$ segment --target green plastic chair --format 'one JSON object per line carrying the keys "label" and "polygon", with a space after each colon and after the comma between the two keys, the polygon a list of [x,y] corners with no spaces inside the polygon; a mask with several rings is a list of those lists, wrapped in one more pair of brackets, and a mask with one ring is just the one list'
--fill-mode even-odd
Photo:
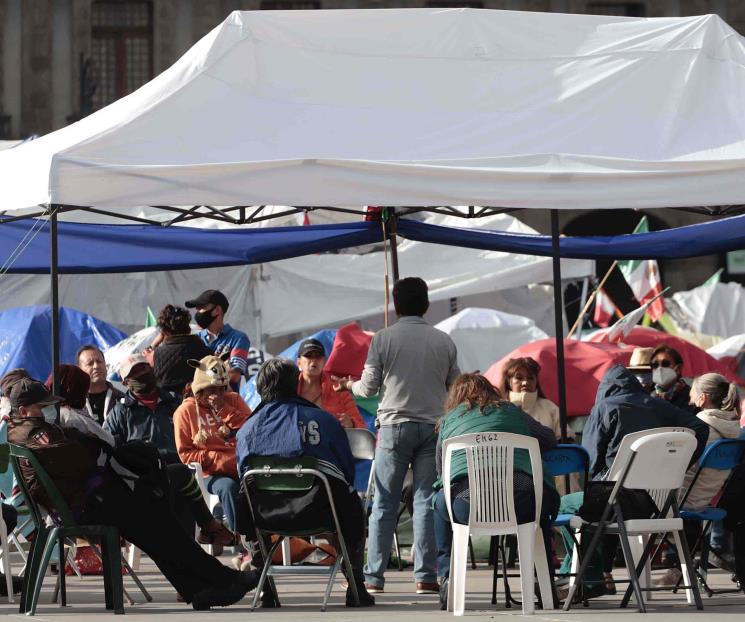
{"label": "green plastic chair", "polygon": [[[359,597],[345,541],[341,529],[331,489],[326,475],[318,470],[318,464],[315,458],[304,456],[288,458],[253,456],[248,461],[249,469],[244,473],[243,486],[255,526],[257,522],[257,512],[252,501],[252,492],[256,490],[278,492],[306,492],[319,483],[325,488],[335,527],[330,529],[328,525],[307,526],[289,531],[256,529],[258,543],[265,560],[259,583],[256,589],[251,609],[255,609],[268,576],[296,574],[309,575],[329,575],[321,610],[325,611],[338,572],[343,562],[355,600],[359,606]],[[336,536],[340,550],[333,565],[329,567],[299,566],[275,566],[272,562],[273,556],[286,537],[310,537],[330,533]],[[271,535],[278,535],[277,541],[267,550],[266,543]]]}
{"label": "green plastic chair", "polygon": [[[124,614],[123,601],[122,561],[118,529],[112,526],[78,524],[65,500],[52,480],[29,449],[10,443],[10,458],[12,467],[26,504],[30,510],[36,529],[36,536],[33,541],[26,570],[19,612],[28,615],[35,615],[41,589],[49,562],[56,544],[59,552],[59,576],[62,607],[66,605],[65,580],[65,538],[99,539],[101,545],[106,609],[118,614]],[[31,496],[20,467],[20,460],[27,460],[35,472],[39,482],[51,501],[58,519],[56,526],[50,527],[45,524],[40,507]]]}

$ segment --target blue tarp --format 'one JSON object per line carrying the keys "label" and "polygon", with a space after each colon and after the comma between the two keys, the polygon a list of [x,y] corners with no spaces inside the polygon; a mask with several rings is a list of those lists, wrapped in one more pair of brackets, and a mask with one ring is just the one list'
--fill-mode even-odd
{"label": "blue tarp", "polygon": [[[51,371],[51,314],[50,307],[41,305],[10,309],[0,312],[0,378],[11,369],[20,367],[25,368],[32,377],[45,381]],[[125,338],[126,334],[111,325],[81,311],[63,307],[60,310],[60,359],[62,363],[75,363],[75,355],[82,345],[93,344],[104,350]]]}
{"label": "blue tarp", "polygon": [[[381,238],[381,226],[373,221],[341,224],[257,229],[205,230],[183,227],[161,227],[153,225],[105,225],[70,223],[59,223],[59,269],[62,274],[149,271],[242,265],[265,262],[379,242]],[[685,258],[725,252],[745,248],[745,215],[662,231],[614,236],[563,237],[560,242],[562,257],[582,259]],[[551,236],[518,234],[493,231],[445,227],[401,219],[397,231],[406,239],[449,245],[532,255],[551,256]],[[49,273],[49,232],[46,224],[13,262],[8,273]],[[0,264],[4,266],[15,249],[22,246],[31,226],[31,220],[0,223]]]}

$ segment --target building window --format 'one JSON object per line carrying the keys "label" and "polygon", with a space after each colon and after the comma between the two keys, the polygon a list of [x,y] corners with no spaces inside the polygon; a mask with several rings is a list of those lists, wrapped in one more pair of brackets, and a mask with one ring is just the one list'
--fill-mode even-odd
{"label": "building window", "polygon": [[261,10],[313,10],[322,8],[320,0],[262,0],[260,7]]}
{"label": "building window", "polygon": [[642,2],[593,1],[587,3],[586,10],[586,14],[636,17],[646,17],[646,11],[645,4]]}
{"label": "building window", "polygon": [[428,0],[425,4],[425,8],[471,8],[480,9],[484,8],[484,3],[480,1],[476,0],[471,1],[467,0]]}
{"label": "building window", "polygon": [[95,68],[96,89],[93,95],[94,108],[99,109],[132,92],[153,78],[153,30],[152,3],[143,1],[97,0],[92,5],[92,56]]}

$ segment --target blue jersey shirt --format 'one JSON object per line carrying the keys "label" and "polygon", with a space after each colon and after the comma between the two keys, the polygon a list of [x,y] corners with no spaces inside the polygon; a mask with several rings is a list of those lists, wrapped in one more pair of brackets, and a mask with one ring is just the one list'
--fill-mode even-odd
{"label": "blue jersey shirt", "polygon": [[223,328],[219,334],[211,341],[209,331],[206,329],[201,330],[198,334],[207,347],[213,352],[215,356],[220,357],[227,353],[229,356],[228,364],[229,368],[240,370],[241,374],[247,376],[248,355],[250,346],[250,342],[248,336],[243,332],[233,328],[228,324],[224,324]]}

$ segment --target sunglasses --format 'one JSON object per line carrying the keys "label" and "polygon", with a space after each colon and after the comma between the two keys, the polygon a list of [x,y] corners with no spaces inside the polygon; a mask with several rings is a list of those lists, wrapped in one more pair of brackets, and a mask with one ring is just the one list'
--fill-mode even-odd
{"label": "sunglasses", "polygon": [[656,369],[661,366],[667,368],[673,366],[672,362],[668,360],[664,360],[660,361],[656,361],[652,362],[650,366],[651,366],[652,369]]}

